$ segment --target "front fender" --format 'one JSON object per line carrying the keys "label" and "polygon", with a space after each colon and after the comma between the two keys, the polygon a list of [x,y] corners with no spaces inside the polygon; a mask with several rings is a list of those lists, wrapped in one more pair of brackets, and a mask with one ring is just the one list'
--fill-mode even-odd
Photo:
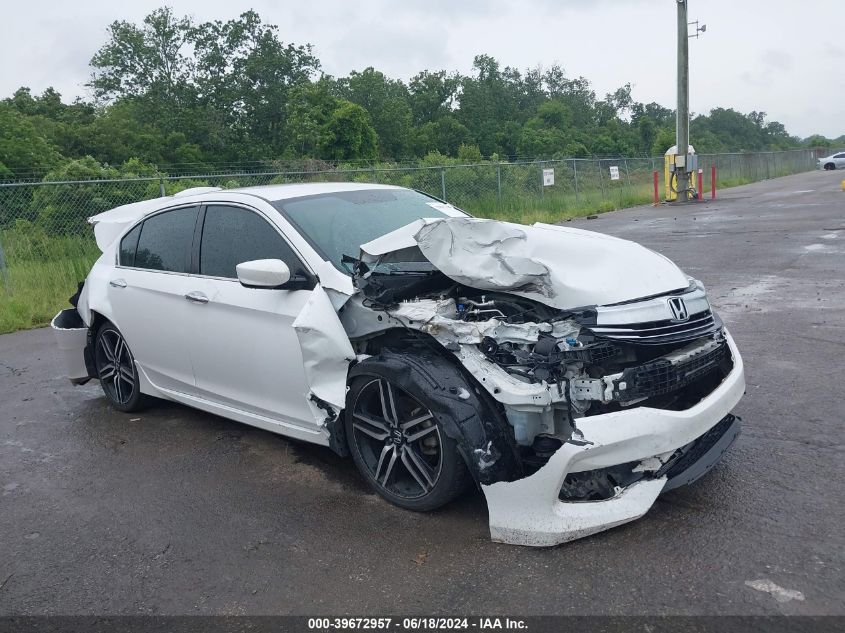
{"label": "front fender", "polygon": [[386,350],[355,365],[349,372],[350,380],[358,376],[384,377],[430,408],[445,433],[454,440],[473,478],[480,484],[487,485],[501,481],[512,481],[523,476],[522,465],[507,421],[486,393],[460,370],[454,363],[430,350],[414,348],[406,351]]}

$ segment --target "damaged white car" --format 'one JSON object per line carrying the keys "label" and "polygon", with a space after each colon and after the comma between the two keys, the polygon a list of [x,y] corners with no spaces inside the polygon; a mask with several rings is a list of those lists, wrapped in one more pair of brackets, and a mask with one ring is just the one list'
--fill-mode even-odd
{"label": "damaged white car", "polygon": [[527,545],[555,545],[642,517],[660,493],[698,479],[718,461],[739,434],[740,420],[730,413],[744,392],[743,364],[734,342],[710,306],[704,288],[666,258],[632,242],[586,231],[541,224],[527,226],[474,218],[427,195],[399,187],[343,183],[265,186],[226,191],[206,188],[120,207],[90,218],[102,253],[73,301],[76,307],[57,314],[53,327],[73,382],[99,379],[107,398],[120,411],[135,411],[148,395],[168,399],[351,455],[368,483],[388,501],[411,510],[431,510],[451,501],[476,482],[488,503],[492,539]]}

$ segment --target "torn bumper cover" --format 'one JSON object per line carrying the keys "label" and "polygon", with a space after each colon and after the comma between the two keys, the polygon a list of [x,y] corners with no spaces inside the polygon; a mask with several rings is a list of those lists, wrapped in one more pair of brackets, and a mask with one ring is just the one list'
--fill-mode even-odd
{"label": "torn bumper cover", "polygon": [[[545,465],[532,475],[512,482],[499,482],[482,486],[488,504],[491,536],[494,541],[533,546],[550,546],[577,539],[639,518],[647,512],[672,476],[672,488],[693,480],[708,470],[727,448],[738,433],[738,419],[734,423],[728,416],[743,394],[745,387],[743,362],[730,335],[726,338],[733,358],[733,369],[715,390],[689,409],[677,411],[642,407],[575,419],[579,433],[560,447]],[[559,497],[567,475],[639,461],[651,474],[626,487],[617,487],[615,496],[601,501],[562,501]],[[721,435],[698,451],[694,442],[727,418],[730,422]],[[692,444],[688,454],[669,466],[669,456]],[[682,469],[674,468],[685,456],[687,461]]]}

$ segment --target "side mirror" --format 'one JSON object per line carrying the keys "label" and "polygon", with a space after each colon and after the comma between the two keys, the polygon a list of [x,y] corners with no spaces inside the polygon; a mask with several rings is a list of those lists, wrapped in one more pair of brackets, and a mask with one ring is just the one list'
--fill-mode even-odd
{"label": "side mirror", "polygon": [[289,282],[291,278],[291,272],[286,263],[277,259],[264,259],[244,262],[236,265],[238,281],[244,286],[250,288],[277,289]]}

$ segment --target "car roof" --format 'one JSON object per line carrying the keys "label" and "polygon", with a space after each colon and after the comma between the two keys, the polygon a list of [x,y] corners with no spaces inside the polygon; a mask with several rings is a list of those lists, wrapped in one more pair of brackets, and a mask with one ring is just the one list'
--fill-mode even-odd
{"label": "car roof", "polygon": [[298,198],[304,196],[342,192],[378,189],[404,189],[398,186],[367,183],[343,182],[320,182],[318,183],[295,183],[248,187],[224,190],[217,187],[197,187],[188,189],[170,196],[150,199],[119,206],[88,218],[88,222],[93,225],[97,243],[102,251],[130,225],[141,218],[184,200],[185,204],[198,204],[219,198],[221,194],[237,193],[257,196],[269,202]]}
{"label": "car roof", "polygon": [[268,201],[273,202],[305,196],[353,191],[379,189],[401,189],[402,187],[369,183],[347,182],[319,182],[315,183],[301,183],[279,184],[228,189],[225,193],[243,193],[258,196]]}

